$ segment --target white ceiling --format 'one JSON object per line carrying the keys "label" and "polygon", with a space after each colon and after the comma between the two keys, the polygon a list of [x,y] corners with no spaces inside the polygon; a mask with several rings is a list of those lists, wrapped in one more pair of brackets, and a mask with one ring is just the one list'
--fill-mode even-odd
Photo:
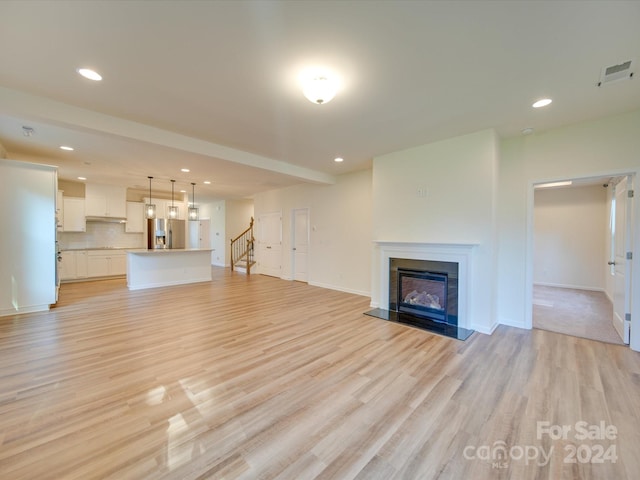
{"label": "white ceiling", "polygon": [[[0,2],[0,140],[11,157],[59,165],[60,178],[88,177],[89,181],[144,187],[150,174],[169,190],[169,179],[174,177],[182,188],[195,180],[197,195],[233,199],[303,181],[330,183],[336,175],[369,167],[374,156],[492,127],[503,137],[515,136],[529,126],[539,135],[549,128],[640,108],[640,84],[637,79],[596,87],[602,68],[632,59],[640,60],[640,2],[592,1],[332,1],[124,1],[4,1]],[[323,65],[339,74],[343,86],[332,102],[315,106],[303,97],[297,78],[302,68]],[[103,82],[93,83],[77,75],[78,67],[91,67],[103,74]],[[552,97],[553,105],[534,111],[530,105],[541,97]],[[24,124],[35,129],[32,137],[22,136]],[[57,149],[63,143],[76,147],[73,153]],[[338,154],[346,159],[341,165],[332,161]],[[192,169],[188,175],[179,171],[182,166]]]}

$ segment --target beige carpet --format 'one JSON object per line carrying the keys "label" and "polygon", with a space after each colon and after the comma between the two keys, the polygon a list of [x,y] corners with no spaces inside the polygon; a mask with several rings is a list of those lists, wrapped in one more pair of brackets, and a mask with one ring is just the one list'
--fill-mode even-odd
{"label": "beige carpet", "polygon": [[612,304],[603,292],[543,286],[536,285],[533,289],[533,327],[579,337],[617,344],[624,344],[612,325],[613,309]]}

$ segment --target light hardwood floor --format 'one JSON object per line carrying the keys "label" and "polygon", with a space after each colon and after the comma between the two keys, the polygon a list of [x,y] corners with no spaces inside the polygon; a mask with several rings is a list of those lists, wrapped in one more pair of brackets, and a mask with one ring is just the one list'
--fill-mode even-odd
{"label": "light hardwood floor", "polygon": [[[640,477],[640,355],[627,348],[543,331],[499,327],[491,337],[476,333],[465,343],[363,315],[369,307],[367,298],[257,275],[246,276],[215,268],[212,283],[129,292],[123,280],[62,285],[60,304],[49,312],[0,319],[0,478],[4,479],[312,479],[316,478],[355,479],[634,479]],[[616,427],[616,439],[580,440],[574,427],[578,421]],[[564,440],[537,434],[537,422],[571,426]],[[601,459],[598,445],[618,458],[600,463],[584,463],[584,459]],[[507,458],[494,464],[483,455],[500,453],[500,446],[508,448]],[[544,466],[540,451],[553,452]],[[537,459],[519,458],[526,451]]]}

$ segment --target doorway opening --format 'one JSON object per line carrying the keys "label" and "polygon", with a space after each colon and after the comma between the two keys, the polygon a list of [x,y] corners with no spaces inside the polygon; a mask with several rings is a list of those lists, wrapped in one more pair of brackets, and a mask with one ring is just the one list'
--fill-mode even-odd
{"label": "doorway opening", "polygon": [[591,178],[534,185],[533,217],[532,320],[533,327],[590,339],[619,344],[629,343],[628,324],[626,339],[624,333],[624,321],[628,320],[630,291],[626,283],[630,278],[630,263],[626,258],[626,252],[630,251],[631,239],[630,218],[626,219],[630,211],[626,203],[626,192],[631,190],[631,176],[625,176]]}

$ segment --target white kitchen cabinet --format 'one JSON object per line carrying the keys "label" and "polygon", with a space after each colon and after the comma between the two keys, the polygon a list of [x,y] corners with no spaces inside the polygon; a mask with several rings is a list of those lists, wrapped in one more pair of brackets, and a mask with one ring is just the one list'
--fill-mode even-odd
{"label": "white kitchen cabinet", "polygon": [[100,250],[89,250],[87,257],[87,261],[88,277],[102,277],[120,275],[126,275],[126,251]]}
{"label": "white kitchen cabinet", "polygon": [[85,199],[73,197],[64,197],[63,202],[64,215],[63,222],[63,232],[86,232],[85,207]]}
{"label": "white kitchen cabinet", "polygon": [[88,276],[88,272],[87,257],[88,259],[87,251],[76,251],[76,278],[85,278]]}
{"label": "white kitchen cabinet", "polygon": [[89,254],[87,258],[88,273],[88,277],[100,277],[109,275],[109,258],[105,255],[93,255]]}
{"label": "white kitchen cabinet", "polygon": [[59,270],[60,280],[72,280],[86,278],[87,276],[87,251],[82,250],[80,251],[62,251],[60,254],[61,260],[59,263]]}
{"label": "white kitchen cabinet", "polygon": [[127,267],[127,259],[126,252],[119,253],[116,255],[110,255],[110,261],[109,270],[111,275],[126,275]]}
{"label": "white kitchen cabinet", "polygon": [[144,233],[144,204],[137,202],[126,202],[127,216],[127,221],[125,225],[125,233]]}
{"label": "white kitchen cabinet", "polygon": [[77,266],[76,261],[76,252],[70,251],[63,251],[59,254],[61,259],[59,263],[59,274],[60,280],[68,280],[76,278],[76,270]]}
{"label": "white kitchen cabinet", "polygon": [[126,188],[118,186],[94,184],[86,184],[85,190],[86,206],[86,216],[109,217],[122,218],[126,217]]}

